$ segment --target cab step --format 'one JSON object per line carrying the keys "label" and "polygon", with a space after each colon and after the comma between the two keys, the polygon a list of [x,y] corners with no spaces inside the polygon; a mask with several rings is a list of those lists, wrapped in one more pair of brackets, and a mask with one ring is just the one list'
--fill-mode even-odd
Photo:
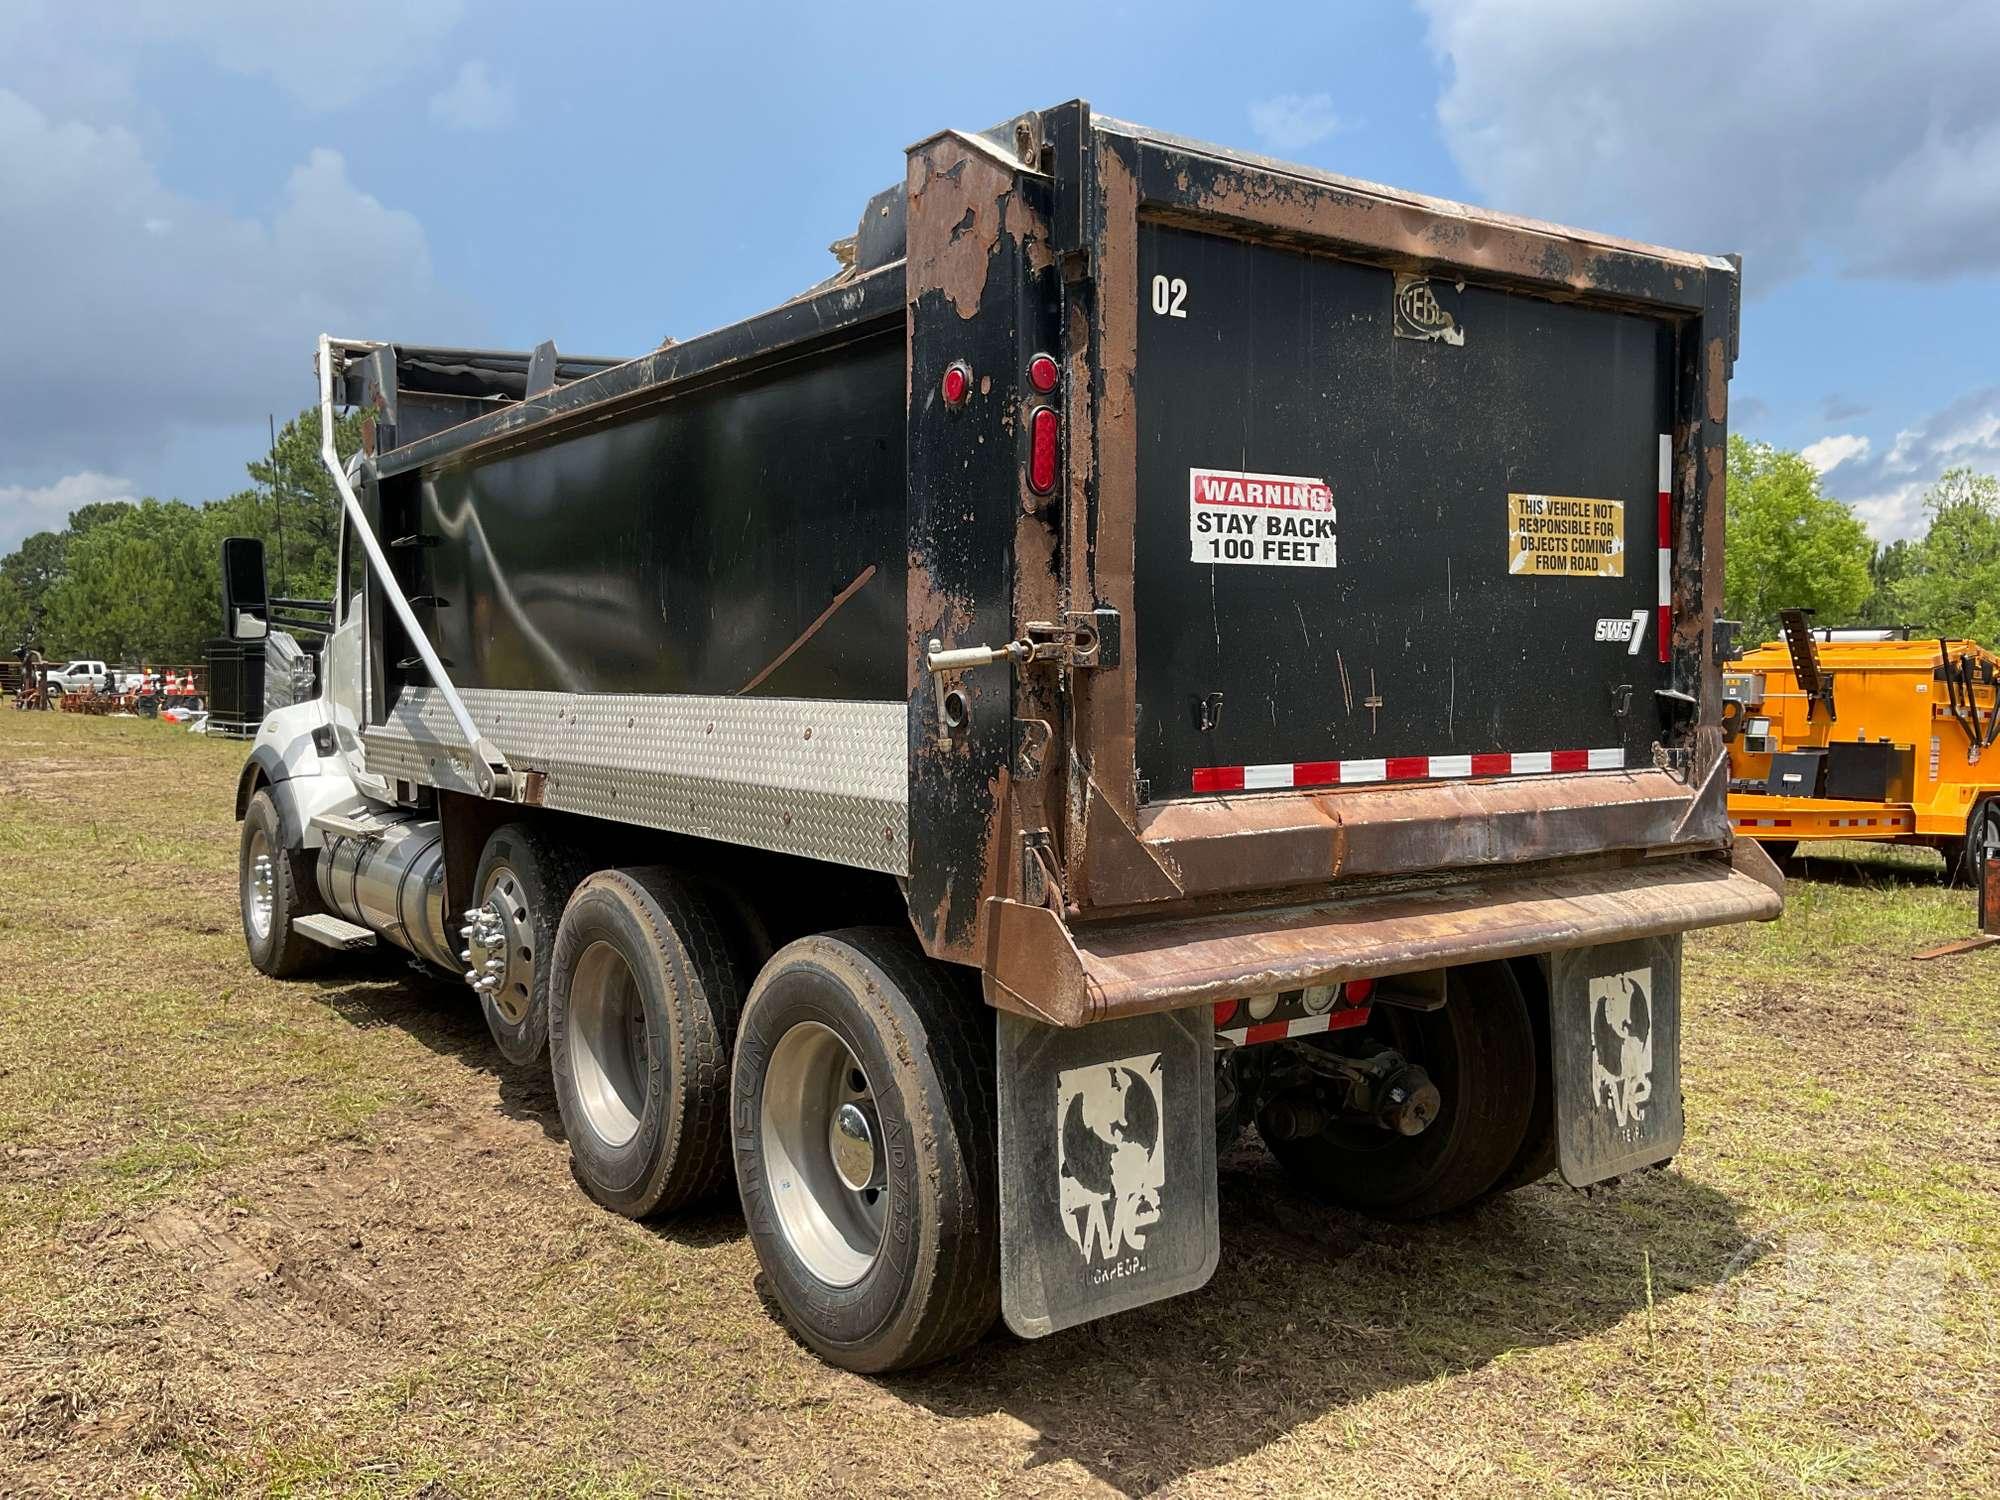
{"label": "cab step", "polygon": [[294,919],[293,927],[309,939],[326,947],[338,950],[350,950],[374,946],[378,937],[371,929],[330,914],[308,914]]}

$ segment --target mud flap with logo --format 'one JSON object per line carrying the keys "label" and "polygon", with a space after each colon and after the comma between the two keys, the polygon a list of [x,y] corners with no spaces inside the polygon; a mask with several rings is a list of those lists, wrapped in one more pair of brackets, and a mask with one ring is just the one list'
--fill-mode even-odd
{"label": "mud flap with logo", "polygon": [[1201,1287],[1213,1274],[1219,1254],[1215,1157],[1213,1021],[1211,1008],[1202,1007],[1060,1030],[1003,1011],[998,1018],[1002,1292],[1006,1323],[1019,1336],[1034,1337]]}
{"label": "mud flap with logo", "polygon": [[1679,1067],[1679,1002],[1682,938],[1673,935],[1556,952],[1551,957],[1551,1039],[1560,1173],[1570,1185],[1580,1187],[1666,1161],[1678,1151],[1684,1126]]}

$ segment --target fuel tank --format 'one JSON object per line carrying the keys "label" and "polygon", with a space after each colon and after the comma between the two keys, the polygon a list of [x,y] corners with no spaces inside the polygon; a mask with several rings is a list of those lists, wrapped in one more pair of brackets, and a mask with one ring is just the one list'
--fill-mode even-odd
{"label": "fuel tank", "polygon": [[330,909],[450,972],[458,968],[447,932],[444,909],[443,839],[438,821],[384,812],[366,821],[366,832],[328,833],[315,869],[319,891]]}

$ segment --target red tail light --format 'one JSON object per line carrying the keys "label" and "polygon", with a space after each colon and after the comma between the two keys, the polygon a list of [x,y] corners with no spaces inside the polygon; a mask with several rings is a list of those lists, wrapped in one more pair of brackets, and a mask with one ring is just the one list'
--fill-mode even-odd
{"label": "red tail light", "polygon": [[1034,355],[1028,369],[1030,383],[1036,391],[1045,394],[1054,391],[1059,377],[1059,368],[1054,358],[1046,353]]}
{"label": "red tail light", "polygon": [[1059,465],[1059,438],[1057,413],[1052,407],[1035,407],[1029,418],[1030,455],[1029,460],[1029,480],[1031,488],[1038,494],[1049,494],[1055,483]]}
{"label": "red tail light", "polygon": [[1348,1006],[1357,1006],[1369,1003],[1375,984],[1373,978],[1347,981],[1342,988],[1342,1004]]}
{"label": "red tail light", "polygon": [[969,397],[972,379],[970,368],[963,361],[952,363],[945,371],[941,383],[941,393],[946,403],[954,407],[962,405]]}
{"label": "red tail light", "polygon": [[1235,1015],[1241,1002],[1235,998],[1215,1002],[1214,1009],[1214,1023],[1218,1026],[1223,1026]]}

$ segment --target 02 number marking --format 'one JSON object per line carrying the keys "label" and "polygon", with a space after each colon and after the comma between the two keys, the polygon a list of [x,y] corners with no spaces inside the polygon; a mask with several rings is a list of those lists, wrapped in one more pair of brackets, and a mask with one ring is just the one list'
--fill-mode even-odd
{"label": "02 number marking", "polygon": [[1154,314],[1184,319],[1188,316],[1185,306],[1188,290],[1187,282],[1181,278],[1169,278],[1163,274],[1153,276],[1151,284],[1151,300]]}

